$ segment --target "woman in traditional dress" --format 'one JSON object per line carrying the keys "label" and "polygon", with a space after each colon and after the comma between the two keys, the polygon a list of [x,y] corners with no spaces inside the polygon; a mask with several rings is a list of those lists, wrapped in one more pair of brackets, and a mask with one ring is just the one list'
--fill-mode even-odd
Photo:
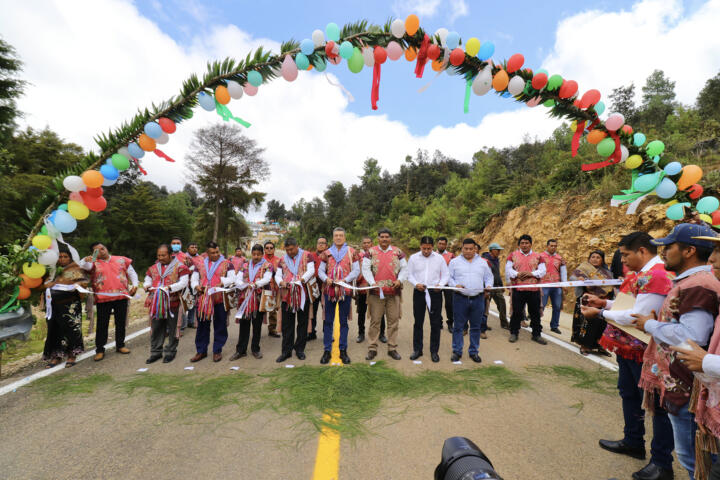
{"label": "woman in traditional dress", "polygon": [[58,272],[54,280],[46,282],[43,286],[46,290],[45,296],[47,325],[48,329],[43,355],[43,359],[48,362],[47,368],[51,368],[59,364],[66,358],[66,368],[71,367],[75,364],[76,356],[84,351],[83,339],[81,327],[82,323],[82,304],[84,300],[84,296],[74,289],[74,285],[87,287],[89,280],[86,274],[74,261],[67,246],[61,245],[59,249],[58,264]]}
{"label": "woman in traditional dress", "polygon": [[[575,287],[575,293],[577,298],[574,309],[571,340],[579,345],[581,354],[585,355],[593,353],[610,356],[608,352],[597,343],[601,337],[606,326],[606,321],[602,319],[586,319],[581,312],[581,303],[585,293],[590,293],[604,299],[612,298],[613,286],[592,286],[590,287]],[[571,276],[571,280],[581,281],[586,280],[605,280],[612,279],[613,275],[606,265],[604,251],[596,250],[590,253],[588,260],[577,267]]]}

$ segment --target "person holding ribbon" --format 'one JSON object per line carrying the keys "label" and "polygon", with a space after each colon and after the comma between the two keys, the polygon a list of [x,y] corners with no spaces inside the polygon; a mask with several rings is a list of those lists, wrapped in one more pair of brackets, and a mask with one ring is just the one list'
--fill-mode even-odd
{"label": "person holding ribbon", "polygon": [[[453,329],[453,290],[444,290],[443,293],[445,307],[446,321],[447,327],[449,332],[452,333]],[[448,266],[450,262],[456,256],[447,249],[448,243],[448,239],[444,236],[437,237],[437,253],[441,255]]]}
{"label": "person holding ribbon", "polygon": [[[355,342],[361,343],[365,340],[366,322],[368,307],[368,289],[363,289],[369,285],[361,273],[356,280],[356,285],[359,289],[355,291],[355,295],[357,311],[358,335]],[[361,243],[361,251],[358,252],[360,265],[365,257],[369,255],[369,251],[373,244],[372,239],[368,236],[363,236]],[[387,339],[385,335],[386,324],[384,315],[381,320],[379,341],[383,343],[387,343]]]}
{"label": "person holding ribbon", "polygon": [[314,263],[310,257],[310,253],[300,248],[296,239],[288,236],[284,243],[286,254],[279,260],[275,275],[275,282],[280,286],[280,297],[282,301],[281,311],[282,351],[276,362],[280,363],[291,357],[294,349],[298,359],[303,361],[306,357],[304,351],[306,346],[309,312],[311,301],[305,284],[315,275]]}
{"label": "person holding ribbon", "polygon": [[[180,301],[179,292],[188,287],[190,271],[188,267],[176,257],[171,257],[170,246],[163,244],[157,248],[157,262],[148,269],[144,280],[143,287],[148,294],[144,306],[148,308],[151,327],[151,353],[146,363],[151,364],[163,357],[163,363],[168,363],[175,359],[179,339],[182,319],[179,313]],[[166,337],[168,341],[164,348]]]}
{"label": "person holding ribbon", "polygon": [[509,343],[517,342],[520,328],[526,305],[530,316],[532,331],[532,340],[542,345],[546,345],[547,341],[541,337],[542,328],[540,314],[540,307],[541,297],[540,288],[535,286],[546,273],[546,266],[540,254],[532,250],[532,236],[523,233],[518,240],[518,248],[509,255],[506,263],[505,272],[506,279],[510,279],[514,288],[511,294],[512,313],[510,323],[510,330]]}
{"label": "person holding ribbon", "polygon": [[103,361],[105,351],[104,347],[107,341],[110,315],[114,314],[116,351],[122,354],[129,354],[130,350],[125,345],[125,337],[129,299],[137,293],[138,279],[137,274],[132,266],[132,260],[126,257],[111,255],[105,245],[99,242],[94,242],[91,246],[94,255],[86,257],[78,263],[83,270],[91,272],[92,287],[97,307],[96,353],[94,361]]}
{"label": "person holding ribbon", "polygon": [[[188,328],[196,328],[197,322],[197,306],[195,300],[195,294],[192,288],[189,286],[187,293],[186,292],[188,303],[193,305],[188,308],[187,312],[183,319],[183,325]],[[192,274],[199,269],[199,265],[203,262],[204,257],[198,253],[198,244],[192,241],[188,246],[187,251],[184,255],[186,263]]]}
{"label": "person holding ribbon", "polygon": [[67,246],[59,243],[58,264],[57,274],[54,279],[44,283],[47,326],[47,334],[42,359],[48,362],[46,368],[51,368],[59,364],[66,358],[66,369],[75,365],[76,356],[84,351],[82,331],[82,301],[84,296],[75,287],[87,288],[89,281],[87,274],[75,263]]}
{"label": "person holding ribbon", "polygon": [[209,346],[211,322],[214,330],[213,347],[213,362],[219,362],[222,358],[222,349],[228,339],[227,314],[229,303],[227,294],[228,288],[233,285],[235,280],[235,273],[231,263],[221,254],[217,243],[210,241],[207,245],[207,255],[199,265],[198,271],[193,273],[191,279],[192,288],[198,293],[197,310],[198,324],[195,341],[197,354],[190,359],[191,362],[196,362],[207,357],[207,351]]}
{"label": "person holding ribbon", "polygon": [[[586,301],[586,295],[591,294],[604,300],[613,298],[614,290],[613,286],[580,286],[575,288],[576,301],[573,317],[571,341],[578,344],[581,355],[595,354],[610,356],[608,352],[598,343],[607,325],[606,321],[601,318],[589,319],[582,314],[582,302]],[[572,273],[571,280],[576,281],[599,280],[612,280],[612,274],[606,264],[604,252],[600,250],[594,250],[589,255],[587,261],[579,265]]]}
{"label": "person holding ribbon", "polygon": [[[174,236],[171,240],[170,246],[171,252],[171,256],[187,267],[191,274],[195,269],[193,261],[189,254],[182,251],[182,241],[180,237]],[[180,336],[182,337],[183,333],[189,322],[189,311],[194,308],[194,302],[187,302],[192,294],[188,279],[187,286],[178,295],[181,301],[180,306],[182,306]],[[194,311],[193,313],[193,325],[194,323]],[[197,248],[195,248],[195,253],[197,253]],[[188,251],[191,250],[189,246]]]}
{"label": "person holding ribbon", "polygon": [[[315,275],[319,280],[319,268],[321,263],[320,256],[328,247],[328,241],[326,237],[321,235],[316,239],[316,250],[313,252],[312,257],[315,269]],[[321,295],[313,301],[312,306],[311,326],[307,338],[308,341],[317,339],[317,314],[323,296]]]}
{"label": "person holding ribbon", "polygon": [[238,311],[235,318],[239,326],[239,335],[235,353],[230,357],[229,361],[235,361],[247,355],[247,348],[250,337],[250,331],[252,326],[252,334],[251,353],[257,359],[264,357],[260,351],[260,341],[262,325],[262,314],[259,309],[262,291],[272,281],[272,267],[263,256],[264,251],[262,245],[256,243],[251,250],[251,261],[245,263],[236,273],[235,286],[240,292]]}
{"label": "person holding ribbon", "polygon": [[[277,268],[280,260],[279,256],[275,255],[275,244],[269,240],[264,243],[264,257],[266,261],[270,263],[274,272]],[[278,338],[281,336],[277,331],[277,318],[278,310],[277,309],[266,313],[268,326],[268,336]],[[277,294],[279,289],[277,284],[274,279],[271,282],[271,290]]]}

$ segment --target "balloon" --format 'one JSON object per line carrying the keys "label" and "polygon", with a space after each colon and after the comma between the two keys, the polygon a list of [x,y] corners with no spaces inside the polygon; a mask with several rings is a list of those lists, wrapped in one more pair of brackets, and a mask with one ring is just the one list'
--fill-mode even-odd
{"label": "balloon", "polygon": [[658,181],[659,172],[643,175],[636,178],[633,184],[633,188],[637,191],[642,192],[647,192],[653,189],[657,185]]}
{"label": "balloon", "polygon": [[720,225],[720,211],[716,211],[711,214],[711,223],[713,226],[717,226]]}
{"label": "balloon", "polygon": [[223,105],[227,105],[231,99],[230,95],[226,87],[222,85],[218,85],[215,90],[215,98],[217,102]]}
{"label": "balloon", "polygon": [[67,211],[68,209],[68,205],[65,203],[61,204],[58,207],[59,210]]}
{"label": "balloon", "polygon": [[88,209],[92,211],[97,212],[103,211],[106,207],[107,203],[106,199],[102,196],[98,197],[92,197],[88,195],[82,195],[83,200],[84,204],[88,207]]}
{"label": "balloon", "polygon": [[112,155],[111,160],[112,165],[119,171],[123,171],[129,168],[130,164],[128,158],[123,155],[117,153]]}
{"label": "balloon", "polygon": [[465,58],[465,52],[460,48],[454,48],[450,54],[450,56],[449,60],[452,65],[457,66],[461,65],[464,62]]}
{"label": "balloon", "polygon": [[564,82],[560,88],[559,97],[565,99],[573,97],[577,93],[578,89],[578,85],[576,81],[572,80],[569,80]]}
{"label": "balloon", "polygon": [[532,87],[537,90],[541,89],[547,84],[548,80],[547,74],[542,72],[537,72],[534,76],[531,82]]}
{"label": "balloon", "polygon": [[665,173],[668,175],[675,175],[681,172],[682,170],[682,165],[680,162],[674,161],[676,162],[671,162],[667,164],[664,168]]}
{"label": "balloon", "polygon": [[677,183],[678,188],[681,190],[686,190],[690,186],[698,182],[702,178],[703,172],[699,166],[695,165],[688,165],[682,168],[682,174],[680,178]]}
{"label": "balloon", "polygon": [[340,30],[337,24],[333,23],[329,23],[326,27],[325,33],[327,39],[336,42],[339,40],[340,36]]}
{"label": "balloon", "polygon": [[262,76],[259,72],[255,70],[250,70],[252,71],[247,72],[247,82],[256,87],[258,87],[262,84],[263,80]]}
{"label": "balloon", "polygon": [[641,133],[638,132],[633,135],[633,141],[634,145],[639,147],[643,145],[645,143],[646,139],[645,135]]}
{"label": "balloon", "polygon": [[690,206],[690,204],[686,202],[674,204],[668,207],[666,211],[666,215],[669,219],[674,220],[679,220],[683,219],[685,215],[684,208]]}
{"label": "balloon", "polygon": [[403,53],[402,47],[395,41],[390,41],[387,46],[387,53],[390,60],[395,61],[401,57]]}
{"label": "balloon", "polygon": [[417,55],[417,50],[413,47],[409,47],[404,51],[404,55],[407,61],[412,61],[416,59]]}
{"label": "balloon", "polygon": [[380,64],[384,64],[387,59],[388,56],[386,50],[382,47],[377,45],[374,49],[373,54],[375,63]]}
{"label": "balloon", "polygon": [[658,197],[665,199],[671,198],[675,195],[677,191],[677,187],[673,181],[668,178],[663,178],[659,185],[656,187],[655,191]]}
{"label": "balloon", "polygon": [[465,50],[468,55],[472,57],[476,56],[480,50],[481,44],[478,38],[472,37],[466,42],[465,46]]}
{"label": "balloon", "polygon": [[508,91],[511,95],[515,96],[520,94],[524,91],[526,83],[524,79],[518,75],[515,75],[509,82],[508,87]]}
{"label": "balloon", "polygon": [[29,289],[39,287],[42,283],[42,278],[31,278],[26,275],[25,273],[19,275],[22,281],[21,286]]}
{"label": "balloon", "polygon": [[396,38],[402,38],[405,33],[405,23],[400,19],[395,19],[391,24],[390,28],[392,35]]}
{"label": "balloon", "polygon": [[58,258],[58,253],[54,250],[47,250],[40,253],[38,257],[38,262],[42,265],[48,266],[57,264]]}
{"label": "balloon", "polygon": [[689,198],[695,200],[699,198],[703,194],[704,190],[702,186],[698,184],[692,184],[687,190],[689,193]]}
{"label": "balloon", "polygon": [[205,92],[201,90],[198,94],[197,98],[200,105],[204,110],[209,111],[215,111],[215,102],[213,97]]}
{"label": "balloon", "polygon": [[145,134],[154,139],[159,138],[162,134],[162,129],[157,122],[149,122],[145,124],[144,129]]}
{"label": "balloon", "polygon": [[524,57],[522,54],[516,53],[509,58],[507,62],[507,69],[508,73],[512,73],[516,71],[521,69],[524,63]]}
{"label": "balloon", "polygon": [[169,135],[167,133],[163,132],[161,136],[159,138],[155,139],[157,145],[164,145],[168,143],[169,139]]}
{"label": "balloon", "polygon": [[482,43],[479,52],[476,54],[479,59],[484,61],[490,58],[493,54],[495,50],[494,42],[488,41]]}
{"label": "balloon", "polygon": [[326,70],[327,66],[327,65],[324,59],[319,56],[317,56],[313,63],[314,67],[319,71],[317,72],[322,72]]}
{"label": "balloon", "polygon": [[625,163],[625,167],[628,169],[633,169],[638,168],[643,162],[643,158],[639,155],[633,155],[629,157],[628,158]]}
{"label": "balloon", "polygon": [[549,90],[554,90],[561,86],[563,84],[563,80],[561,76],[557,74],[555,74],[550,77],[549,76],[547,88]]}
{"label": "balloon", "polygon": [[319,47],[323,45],[325,40],[324,34],[321,30],[317,29],[313,31],[311,36],[313,44],[315,47]]}
{"label": "balloon", "polygon": [[141,159],[144,155],[145,153],[135,142],[131,142],[128,146],[128,151],[131,155],[133,157],[137,159]]}
{"label": "balloon", "polygon": [[138,139],[138,144],[143,150],[148,152],[152,151],[156,149],[156,142],[150,137],[143,133]]}
{"label": "balloon", "polygon": [[472,91],[477,95],[483,95],[487,94],[490,90],[492,86],[492,76],[490,72],[490,67],[488,66],[481,70],[478,74],[473,81],[472,86]]}
{"label": "balloon", "polygon": [[646,151],[649,157],[653,157],[662,154],[664,150],[665,146],[663,142],[659,140],[655,140],[647,144]]}
{"label": "balloon", "polygon": [[326,55],[328,58],[332,58],[336,56],[338,52],[338,50],[337,46],[334,41],[330,41],[326,43],[325,48]]}
{"label": "balloon", "polygon": [[625,145],[621,145],[620,147],[621,153],[621,162],[625,162],[629,155],[629,151]]}
{"label": "balloon", "polygon": [[605,122],[605,126],[608,130],[612,131],[616,131],[623,125],[625,120],[623,115],[619,113],[612,113]]}
{"label": "balloon", "polygon": [[19,286],[18,289],[18,294],[17,299],[20,300],[24,300],[30,297],[31,293],[30,289],[26,288],[27,287]]}
{"label": "balloon", "polygon": [[440,45],[444,47],[446,46],[446,41],[448,33],[449,33],[447,29],[443,27],[442,27],[438,29],[437,29],[434,36],[439,37],[440,41]]}
{"label": "balloon", "polygon": [[539,96],[537,96],[527,101],[526,105],[531,108],[535,107],[541,102],[542,98]]}
{"label": "balloon", "polygon": [[370,67],[374,66],[375,60],[373,51],[371,47],[364,47],[361,53],[363,57],[363,61],[365,66]]}
{"label": "balloon", "polygon": [[303,54],[307,55],[311,55],[314,51],[315,47],[315,43],[310,39],[303,39],[300,44],[300,49]]}
{"label": "balloon", "polygon": [[49,249],[52,243],[52,240],[49,236],[40,234],[33,237],[32,241],[32,245],[40,250],[44,250]]}
{"label": "balloon", "polygon": [[[233,99],[240,99],[243,94],[242,86],[238,82],[231,80],[227,80],[227,88],[228,92]],[[172,133],[174,132],[169,132],[163,128],[167,133]],[[162,127],[162,122],[161,125]]]}
{"label": "balloon", "polygon": [[597,144],[607,136],[608,135],[604,132],[600,130],[593,130],[587,135],[587,139],[588,143],[593,144]]}
{"label": "balloon", "polygon": [[442,61],[438,59],[432,61],[431,66],[432,70],[438,72],[442,70],[444,65]]}
{"label": "balloon", "polygon": [[631,135],[633,132],[633,128],[629,125],[623,125],[622,130],[621,128],[622,133],[629,135]]}
{"label": "balloon", "polygon": [[611,138],[604,138],[598,143],[596,148],[598,154],[604,157],[608,157],[614,152],[615,148],[615,141]]}
{"label": "balloon", "polygon": [[82,180],[84,184],[88,187],[93,188],[99,187],[103,184],[104,177],[99,171],[93,170],[87,170],[82,175]]}
{"label": "balloon", "polygon": [[[132,156],[129,151],[127,147],[122,147],[120,148],[119,148],[117,153],[124,156],[129,160],[130,160]],[[163,123],[161,122],[165,119],[160,119],[160,124],[162,128]]]}
{"label": "balloon", "polygon": [[440,47],[434,44],[430,44],[428,47],[427,53],[428,59],[432,60],[436,60],[440,57],[441,51]]}
{"label": "balloon", "polygon": [[84,203],[76,201],[68,201],[68,213],[74,218],[78,220],[83,220],[89,216],[89,209]]}
{"label": "balloon", "polygon": [[446,47],[452,50],[458,47],[460,42],[460,36],[458,32],[454,31],[447,33],[446,42]]}
{"label": "balloon", "polygon": [[69,175],[63,179],[63,186],[69,191],[73,192],[77,192],[83,190],[86,186],[81,177],[73,175]]}
{"label": "balloon", "polygon": [[405,25],[405,29],[408,35],[413,36],[415,35],[419,28],[419,19],[416,15],[412,14],[406,18]]}
{"label": "balloon", "polygon": [[581,99],[581,108],[585,109],[590,107],[592,105],[597,105],[601,97],[601,93],[595,89],[591,89],[584,93]]}
{"label": "balloon", "polygon": [[597,115],[600,116],[605,110],[605,106],[604,102],[600,101],[594,106],[594,109]]}
{"label": "balloon", "polygon": [[702,198],[697,202],[696,206],[696,210],[701,213],[709,214],[717,210],[720,206],[720,201],[715,197],[711,196],[707,196]]}
{"label": "balloon", "polygon": [[298,74],[298,67],[292,57],[288,53],[285,57],[281,65],[281,74],[284,79],[289,82],[293,81],[297,78]]}
{"label": "balloon", "polygon": [[495,90],[499,92],[505,90],[508,84],[509,80],[507,72],[504,70],[500,70],[495,74],[493,78],[492,85]]}
{"label": "balloon", "polygon": [[310,63],[308,57],[302,53],[298,53],[297,55],[296,53],[295,61],[297,69],[302,70],[306,70],[309,66]]}
{"label": "balloon", "polygon": [[543,102],[543,104],[544,106],[548,107],[552,107],[555,105],[555,101],[553,99],[549,99]]}
{"label": "balloon", "polygon": [[355,47],[353,50],[353,54],[348,60],[348,66],[349,70],[353,73],[358,73],[363,70],[364,63],[363,56],[359,48]]}
{"label": "balloon", "polygon": [[39,263],[34,262],[30,263],[24,263],[22,267],[24,274],[31,279],[37,279],[42,277],[45,273],[45,267]]}
{"label": "balloon", "polygon": [[335,56],[328,57],[328,60],[331,64],[336,65],[340,64],[342,60],[342,58],[337,55],[333,55]]}
{"label": "balloon", "polygon": [[[246,95],[251,96],[255,96],[258,92],[258,87],[252,85],[246,82],[243,86],[243,90]],[[303,54],[299,54],[297,55],[301,55]]]}
{"label": "balloon", "polygon": [[114,180],[118,178],[119,174],[118,170],[117,170],[114,166],[110,165],[105,164],[107,165],[102,165],[100,168],[100,172],[104,178],[105,179]]}
{"label": "balloon", "polygon": [[100,187],[97,188],[89,188],[84,192],[80,192],[81,197],[82,196],[89,196],[95,198],[101,197],[103,193],[103,189]]}
{"label": "balloon", "polygon": [[352,57],[353,53],[353,48],[352,44],[348,41],[343,41],[339,48],[339,55],[344,59],[348,59]]}
{"label": "balloon", "polygon": [[75,230],[77,223],[76,219],[72,217],[69,213],[61,210],[56,210],[55,217],[53,221],[54,226],[62,233],[69,233]]}

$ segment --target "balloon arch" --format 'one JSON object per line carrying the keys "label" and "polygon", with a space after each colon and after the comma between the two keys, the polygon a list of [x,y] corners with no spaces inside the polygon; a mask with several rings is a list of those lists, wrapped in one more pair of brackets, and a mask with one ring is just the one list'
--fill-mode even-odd
{"label": "balloon arch", "polygon": [[197,106],[248,127],[250,123],[233,115],[227,104],[246,95],[255,96],[262,85],[280,76],[288,82],[294,81],[301,71],[316,70],[321,72],[344,61],[351,72],[358,73],[365,67],[373,68],[371,107],[377,109],[381,68],[388,60],[396,61],[402,58],[415,63],[415,76],[421,79],[428,63],[437,74],[449,69],[465,82],[465,109],[467,113],[471,93],[484,95],[491,91],[533,107],[544,106],[551,116],[569,120],[574,131],[570,151],[575,157],[581,140],[596,145],[599,161],[581,166],[585,172],[621,163],[631,172],[631,187],[611,199],[614,205],[629,204],[629,214],[647,195],[655,195],[667,204],[667,217],[673,220],[682,220],[688,210],[697,212],[705,222],[720,227],[719,201],[714,197],[702,197],[703,188],[697,183],[703,175],[700,167],[672,161],[664,155],[665,146],[659,139],[648,142],[644,134],[633,129],[618,112],[601,119],[605,108],[599,90],[591,89],[581,94],[577,82],[541,69],[534,71],[526,66],[523,55],[518,52],[503,61],[493,61],[494,43],[473,37],[463,42],[459,34],[442,28],[431,35],[421,28],[417,15],[410,15],[404,20],[396,19],[381,26],[362,21],[339,28],[334,22],[312,33],[310,38],[282,43],[279,54],[268,53],[261,47],[242,60],[228,59],[210,64],[202,80],[193,74],[184,83],[178,96],[140,112],[128,123],[95,139],[102,151],[99,156],[91,153],[64,175],[55,179],[53,187],[28,214],[35,226],[29,234],[26,246],[39,251],[37,262],[23,264],[22,284],[16,292],[20,300],[30,296],[30,288],[38,284],[48,265],[53,265],[57,259],[55,239],[74,230],[78,221],[87,218],[91,211],[101,211],[107,207],[102,188],[114,185],[121,173],[134,163],[144,175],[141,160],[148,152],[173,162],[158,146],[168,143],[178,124],[192,117]]}

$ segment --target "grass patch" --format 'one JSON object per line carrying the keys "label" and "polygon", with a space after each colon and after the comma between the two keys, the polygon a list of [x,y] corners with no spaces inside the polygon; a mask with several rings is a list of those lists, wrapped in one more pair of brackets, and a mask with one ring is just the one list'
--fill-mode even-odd
{"label": "grass patch", "polygon": [[85,377],[78,377],[67,373],[63,373],[42,378],[33,383],[30,387],[41,392],[48,403],[44,406],[57,406],[63,404],[71,395],[87,396],[96,392],[99,387],[111,384],[114,378],[108,374],[95,374]]}
{"label": "grass patch", "polygon": [[617,373],[602,369],[591,371],[576,367],[564,365],[555,365],[553,366],[535,366],[527,367],[527,371],[555,376],[571,382],[571,386],[576,388],[588,390],[598,393],[608,395],[616,395]]}

